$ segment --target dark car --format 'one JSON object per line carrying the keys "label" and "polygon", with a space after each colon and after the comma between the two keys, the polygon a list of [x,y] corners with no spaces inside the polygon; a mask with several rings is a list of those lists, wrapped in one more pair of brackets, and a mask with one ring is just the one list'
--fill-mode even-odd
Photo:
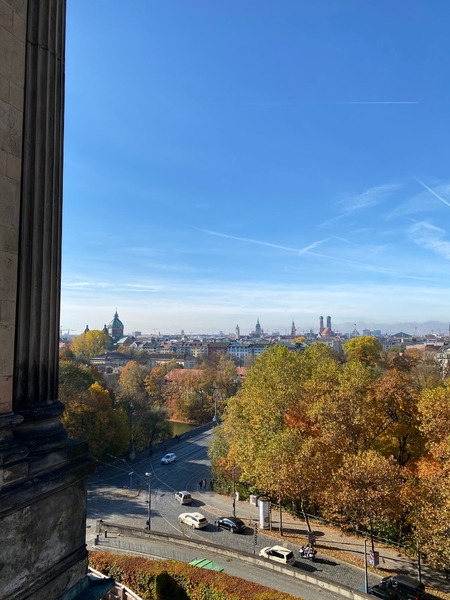
{"label": "dark car", "polygon": [[232,533],[237,533],[244,532],[246,528],[245,523],[241,519],[233,517],[220,517],[215,520],[215,525],[222,528],[227,529]]}
{"label": "dark car", "polygon": [[405,575],[400,574],[390,577],[383,578],[380,583],[380,586],[384,586],[388,589],[394,590],[397,594],[399,598],[406,600],[420,600],[426,597],[425,587],[423,583],[412,577]]}
{"label": "dark car", "polygon": [[399,600],[399,596],[397,595],[396,591],[391,588],[383,587],[378,586],[380,585],[376,585],[368,590],[368,594],[382,600]]}
{"label": "dark car", "polygon": [[423,583],[412,577],[405,575],[396,575],[384,578],[376,585],[369,589],[368,594],[384,600],[422,600],[426,598],[425,587]]}

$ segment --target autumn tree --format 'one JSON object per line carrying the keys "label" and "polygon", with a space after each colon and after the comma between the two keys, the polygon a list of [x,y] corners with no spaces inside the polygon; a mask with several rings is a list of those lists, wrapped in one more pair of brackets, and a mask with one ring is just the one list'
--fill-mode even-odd
{"label": "autumn tree", "polygon": [[361,525],[367,527],[372,533],[374,524],[378,521],[395,522],[401,515],[400,495],[403,483],[398,464],[391,458],[385,458],[375,451],[370,450],[356,454],[344,457],[341,467],[335,472],[324,495],[324,504],[326,513],[332,520],[357,527]]}
{"label": "autumn tree", "polygon": [[149,368],[140,364],[135,361],[130,361],[124,368],[121,373],[119,379],[119,385],[122,395],[128,399],[137,402],[147,402],[149,398],[148,397],[145,381],[150,372]]}
{"label": "autumn tree", "polygon": [[216,391],[215,383],[216,379],[216,369],[208,368],[203,370],[197,370],[192,372],[188,371],[183,372],[182,376],[175,377],[170,381],[167,391],[168,401],[178,418],[183,421],[197,423],[206,423],[211,421],[214,414],[214,402]]}
{"label": "autumn tree", "polygon": [[167,374],[167,367],[164,365],[157,365],[151,369],[150,373],[146,377],[144,383],[146,391],[152,403],[162,406],[166,400],[166,383],[165,379]]}
{"label": "autumn tree", "polygon": [[62,421],[71,438],[88,439],[90,453],[97,458],[106,457],[108,453],[119,455],[125,452],[128,445],[129,437],[128,419],[125,412],[120,408],[114,409],[108,392],[97,381],[91,385],[87,391],[79,391],[66,399],[66,409],[63,414]]}
{"label": "autumn tree", "polygon": [[110,343],[110,339],[107,333],[102,330],[90,330],[74,338],[71,345],[71,349],[77,362],[85,364],[88,364],[91,358],[100,355],[106,351]]}
{"label": "autumn tree", "polygon": [[382,349],[381,343],[377,338],[370,336],[361,336],[350,339],[343,344],[343,349],[346,355],[348,361],[356,360],[370,366],[374,366],[378,363]]}
{"label": "autumn tree", "polygon": [[374,446],[386,457],[393,455],[400,466],[404,466],[411,460],[416,460],[423,454],[423,438],[419,429],[418,412],[418,403],[420,395],[411,376],[403,371],[391,369],[378,378],[373,390],[373,397],[374,405],[377,409],[371,424],[373,430],[378,432]]}
{"label": "autumn tree", "polygon": [[290,408],[301,399],[302,383],[298,375],[298,355],[282,347],[272,347],[259,356],[249,374],[241,391],[235,396],[229,399],[224,418],[224,434],[229,443],[229,457],[234,460],[241,470],[241,479],[265,493],[281,499],[299,497],[302,487],[299,466],[303,436],[298,428],[287,425],[286,418]]}

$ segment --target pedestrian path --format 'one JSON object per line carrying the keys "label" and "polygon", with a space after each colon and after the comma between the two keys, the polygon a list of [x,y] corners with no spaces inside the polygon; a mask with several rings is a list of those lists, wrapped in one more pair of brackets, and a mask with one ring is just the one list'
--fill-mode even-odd
{"label": "pedestrian path", "polygon": [[[318,551],[318,558],[322,554],[333,557],[337,564],[345,562],[344,552],[349,556],[349,562],[358,565],[362,568],[364,563],[364,543],[362,538],[345,534],[334,528],[312,521],[310,525],[316,536],[316,547]],[[396,549],[391,547],[376,545],[375,550],[379,552],[380,562],[378,569],[371,569],[371,575],[378,575],[380,578],[397,573],[403,573],[418,578],[417,559],[402,554]],[[278,511],[272,511],[272,531],[264,531],[265,534],[277,538],[277,542],[295,548],[307,543],[307,537],[308,531],[304,520],[296,518],[283,511],[282,517],[283,535],[280,537],[279,528],[280,520]],[[204,504],[206,509],[217,515],[233,515],[233,505],[232,498],[218,494],[211,490],[198,490],[192,495]],[[422,580],[426,586],[450,594],[450,582],[446,577],[444,573],[434,570],[422,563],[421,568]],[[236,500],[236,515],[248,524],[259,523],[259,508],[247,501]],[[348,581],[339,582],[348,585]],[[207,477],[208,484],[211,479]]]}

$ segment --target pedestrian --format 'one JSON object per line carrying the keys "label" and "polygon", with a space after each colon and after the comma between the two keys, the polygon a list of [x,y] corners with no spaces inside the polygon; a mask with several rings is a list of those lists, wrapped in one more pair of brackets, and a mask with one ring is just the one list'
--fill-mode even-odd
{"label": "pedestrian", "polygon": [[151,449],[150,447],[149,454],[151,458],[153,454],[153,452],[152,447]]}
{"label": "pedestrian", "polygon": [[206,491],[207,485],[207,480],[205,479],[203,479],[203,486]]}
{"label": "pedestrian", "polygon": [[200,490],[202,489],[203,481],[204,480],[200,480],[198,484]]}

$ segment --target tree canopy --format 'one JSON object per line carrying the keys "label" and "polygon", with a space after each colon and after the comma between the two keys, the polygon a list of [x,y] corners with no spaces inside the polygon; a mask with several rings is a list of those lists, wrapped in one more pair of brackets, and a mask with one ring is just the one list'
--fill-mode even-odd
{"label": "tree canopy", "polygon": [[[217,478],[230,478],[230,464],[235,464],[240,483],[253,493],[260,493],[285,502],[299,502],[340,523],[376,530],[388,527],[417,538],[424,550],[437,564],[450,563],[450,552],[441,550],[450,540],[450,529],[447,525],[450,513],[450,383],[439,378],[436,367],[427,356],[408,352],[382,353],[379,341],[369,336],[348,340],[344,346],[347,357],[346,363],[324,344],[315,343],[303,352],[292,352],[283,347],[271,347],[257,358],[241,390],[227,401],[221,427],[217,428],[210,451],[213,471]],[[426,539],[427,530],[435,534],[434,538]],[[438,539],[439,551],[430,549]]]}
{"label": "tree canopy", "polygon": [[88,364],[90,359],[104,353],[110,344],[110,339],[107,333],[102,330],[90,330],[74,338],[71,345],[71,349],[77,361],[84,364]]}

